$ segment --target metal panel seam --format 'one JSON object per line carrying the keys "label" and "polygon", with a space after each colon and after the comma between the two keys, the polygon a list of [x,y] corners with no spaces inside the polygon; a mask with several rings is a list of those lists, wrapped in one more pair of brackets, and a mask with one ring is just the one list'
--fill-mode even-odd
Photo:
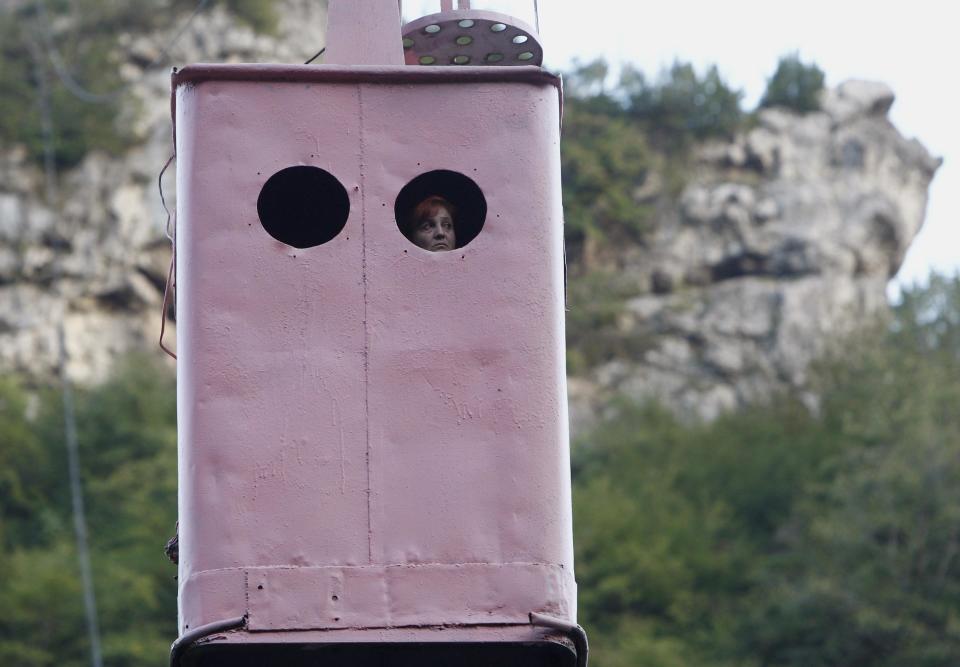
{"label": "metal panel seam", "polygon": [[540,67],[532,66],[512,66],[506,67],[484,66],[393,66],[298,65],[253,63],[233,64],[209,64],[197,63],[172,72],[173,87],[188,83],[198,83],[211,80],[232,81],[273,81],[348,83],[452,83],[515,82],[558,87],[560,80],[558,76]]}
{"label": "metal panel seam", "polygon": [[372,496],[369,403],[369,349],[370,337],[368,317],[367,248],[366,239],[366,216],[367,212],[365,200],[366,180],[366,152],[363,95],[362,84],[357,84],[359,120],[360,164],[359,166],[360,183],[361,227],[362,249],[362,274],[364,311],[363,315],[364,335],[364,402],[366,453],[367,487],[367,510],[368,564],[373,562]]}
{"label": "metal panel seam", "polygon": [[360,565],[329,564],[308,566],[287,564],[238,566],[206,569],[197,571],[192,576],[200,574],[234,571],[293,570],[316,569],[348,569],[355,570],[400,568],[413,569],[437,567],[488,566],[500,567],[509,566],[527,566],[556,567],[565,571],[567,569],[563,563],[542,561],[468,561],[456,562],[434,561],[406,562]]}

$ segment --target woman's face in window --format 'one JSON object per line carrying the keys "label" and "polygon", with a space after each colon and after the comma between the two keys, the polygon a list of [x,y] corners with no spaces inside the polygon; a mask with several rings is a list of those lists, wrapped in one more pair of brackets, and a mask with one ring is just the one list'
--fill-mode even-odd
{"label": "woman's face in window", "polygon": [[432,215],[425,217],[415,224],[412,234],[412,240],[417,246],[430,251],[448,251],[456,248],[456,239],[453,219],[447,208],[443,206],[438,206]]}

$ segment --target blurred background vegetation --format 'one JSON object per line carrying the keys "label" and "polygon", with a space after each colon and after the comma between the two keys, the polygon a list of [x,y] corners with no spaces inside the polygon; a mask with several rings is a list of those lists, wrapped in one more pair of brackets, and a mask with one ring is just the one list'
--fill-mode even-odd
{"label": "blurred background vegetation", "polygon": [[[946,666],[960,663],[960,279],[935,275],[928,286],[905,291],[888,321],[870,323],[843,341],[816,366],[817,406],[788,394],[708,424],[681,422],[657,405],[620,404],[617,415],[574,445],[574,493],[581,620],[591,634],[596,667],[870,666]],[[693,145],[749,127],[753,117],[715,67],[702,74],[680,61],[653,79],[627,67],[613,86],[607,64],[597,60],[569,71],[563,152],[564,199],[571,266],[569,340],[571,370],[635,352],[609,333],[617,318],[624,288],[615,274],[593,268],[588,256],[621,243],[644,244],[656,201],[637,200],[636,189],[658,173],[667,197],[680,192]],[[164,665],[175,630],[176,571],[161,552],[176,519],[175,387],[171,371],[151,357],[119,360],[112,380],[77,394],[79,438],[105,657],[109,667]],[[0,640],[0,664],[30,667],[86,665],[88,650],[73,535],[60,389],[6,376],[0,383]],[[0,149],[20,145],[39,163],[44,146],[37,94],[39,78],[50,84],[58,169],[73,167],[91,150],[120,151],[139,141],[124,120],[122,93],[95,105],[74,98],[37,55],[55,42],[74,76],[95,93],[122,90],[116,32],[152,32],[170,17],[150,0],[49,0],[46,9],[34,1],[0,9]],[[816,110],[824,72],[787,54],[772,73],[760,107],[781,106],[803,113]],[[257,31],[273,32],[277,19],[273,0],[220,0]],[[187,0],[173,0],[168,10],[195,6]]]}
{"label": "blurred background vegetation", "polygon": [[[38,165],[44,159],[45,141],[41,109],[41,85],[49,86],[50,110],[56,134],[54,144],[55,164],[59,170],[75,166],[87,153],[95,149],[115,155],[139,141],[131,126],[131,113],[121,113],[135,103],[127,94],[119,63],[132,61],[139,67],[169,64],[165,62],[140,62],[125,52],[118,39],[119,35],[140,36],[162,30],[171,38],[184,11],[197,7],[197,0],[84,0],[11,0],[11,4],[0,10],[0,150],[21,144]],[[273,35],[278,25],[277,0],[207,0],[206,7],[220,4],[256,31]],[[63,81],[70,78],[99,99],[87,100],[77,98]],[[61,64],[61,71],[56,73],[48,64],[55,60]],[[153,35],[152,41],[162,42]]]}
{"label": "blurred background vegetation", "polygon": [[[617,416],[574,445],[574,506],[581,621],[592,635],[592,664],[603,667],[879,665],[948,666],[960,660],[960,280],[934,276],[928,286],[906,291],[889,321],[873,323],[836,347],[816,368],[819,403],[813,410],[788,394],[708,424],[682,423],[657,405],[621,405]],[[175,569],[162,552],[176,520],[175,388],[171,370],[153,360],[135,357],[118,364],[113,380],[77,394],[79,436],[106,666],[163,665],[175,630]],[[25,667],[86,665],[88,653],[72,525],[60,395],[56,388],[25,387],[8,377],[0,386],[0,600],[5,616],[0,628],[0,664]]]}

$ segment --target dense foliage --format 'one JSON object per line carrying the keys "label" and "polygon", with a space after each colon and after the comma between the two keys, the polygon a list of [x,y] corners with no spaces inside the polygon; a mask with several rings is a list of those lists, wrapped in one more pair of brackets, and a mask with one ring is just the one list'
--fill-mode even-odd
{"label": "dense foliage", "polygon": [[[137,140],[125,108],[135,108],[119,71],[124,55],[117,40],[120,34],[142,35],[155,30],[169,30],[185,18],[186,11],[198,6],[198,0],[170,0],[160,4],[153,0],[30,0],[10,7],[0,6],[0,121],[0,149],[22,144],[36,163],[43,162],[48,140],[44,124],[45,114],[49,114],[52,131],[51,145],[55,167],[62,169],[74,166],[92,149],[118,154]],[[220,2],[243,21],[260,32],[274,32],[277,26],[275,0],[212,0],[207,7]],[[143,65],[165,65],[169,63],[137,63]]]}
{"label": "dense foliage", "polygon": [[117,152],[129,144],[132,138],[129,128],[119,120],[123,97],[118,93],[95,103],[79,100],[55,77],[50,55],[54,47],[70,68],[68,74],[95,93],[112,93],[120,89],[116,56],[109,43],[112,38],[110,17],[103,15],[103,23],[97,23],[97,14],[90,14],[90,21],[78,21],[76,36],[64,39],[54,35],[50,26],[52,17],[57,15],[52,8],[42,13],[37,5],[15,11],[0,9],[0,110],[0,149],[19,143],[26,147],[31,158],[39,163],[44,159],[47,137],[44,127],[45,117],[48,113],[52,128],[52,151],[55,165],[59,168],[73,166],[91,149],[96,148],[109,152]]}
{"label": "dense foliage", "polygon": [[875,327],[842,344],[819,366],[820,404],[813,413],[788,396],[706,425],[683,425],[657,408],[628,406],[575,450],[575,501],[581,612],[592,635],[598,667],[662,666],[956,665],[960,659],[960,561],[960,278],[934,277],[929,287],[906,292],[890,326]]}
{"label": "dense foliage", "polygon": [[767,86],[760,103],[761,107],[781,106],[803,113],[820,109],[820,95],[824,87],[824,72],[815,64],[804,64],[797,53],[784,56],[780,59],[776,71],[767,82]]}
{"label": "dense foliage", "polygon": [[[787,396],[707,424],[683,424],[656,406],[617,405],[619,414],[574,448],[574,493],[581,620],[590,630],[596,667],[791,667],[833,665],[944,667],[960,662],[960,414],[960,278],[935,277],[928,287],[907,291],[889,323],[868,328],[836,348],[817,368],[821,401],[814,411]],[[108,666],[163,665],[175,618],[175,572],[161,552],[175,519],[174,387],[168,369],[135,358],[120,367],[113,381],[78,394],[77,406],[96,583]],[[9,380],[0,385],[0,603],[6,614],[0,628],[0,663],[31,667],[85,664],[87,647],[70,513],[59,393],[43,390],[30,408],[24,390]]]}
{"label": "dense foliage", "polygon": [[[165,559],[161,547],[174,528],[176,495],[175,392],[169,370],[141,359],[131,359],[120,368],[112,381],[77,395],[77,417],[94,574],[106,666],[164,665],[175,625],[176,569]],[[0,606],[5,610],[0,629],[0,665],[78,667],[90,664],[74,538],[60,397],[54,390],[42,391],[35,401],[39,406],[29,410],[23,389],[8,380],[0,386],[0,565]]]}
{"label": "dense foliage", "polygon": [[668,149],[685,148],[691,141],[717,137],[730,138],[741,126],[744,115],[740,106],[742,92],[729,87],[721,77],[716,66],[711,66],[702,77],[689,63],[676,62],[661,74],[655,83],[649,83],[641,72],[628,68],[621,74],[621,84],[627,96],[627,112],[645,126],[648,132]]}
{"label": "dense foliage", "polygon": [[564,141],[562,155],[562,170],[565,188],[565,230],[567,241],[579,255],[587,242],[642,241],[651,220],[652,210],[649,203],[636,200],[635,191],[646,180],[658,161],[648,146],[645,132],[626,118],[592,110],[588,104],[579,104],[575,101],[569,104],[565,113]]}

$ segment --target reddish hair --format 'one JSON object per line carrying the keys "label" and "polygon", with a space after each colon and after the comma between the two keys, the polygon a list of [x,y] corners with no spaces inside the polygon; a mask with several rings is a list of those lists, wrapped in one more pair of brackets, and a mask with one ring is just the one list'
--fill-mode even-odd
{"label": "reddish hair", "polygon": [[407,223],[407,233],[412,234],[417,224],[430,217],[434,216],[441,207],[446,209],[455,223],[456,221],[456,207],[447,199],[439,195],[431,195],[419,202],[411,211]]}

